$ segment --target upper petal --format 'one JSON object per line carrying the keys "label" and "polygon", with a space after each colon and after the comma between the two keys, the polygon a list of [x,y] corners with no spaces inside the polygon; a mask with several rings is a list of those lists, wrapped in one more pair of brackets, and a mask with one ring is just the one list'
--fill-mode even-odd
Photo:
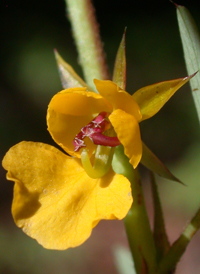
{"label": "upper petal", "polygon": [[166,81],[147,86],[142,88],[137,91],[132,95],[133,99],[137,102],[140,108],[142,115],[142,120],[148,119],[149,118],[156,114],[163,106],[173,95],[176,91],[191,79],[192,76],[178,79],[174,80]]}
{"label": "upper petal", "polygon": [[107,80],[100,80],[94,79],[94,82],[99,93],[105,98],[112,104],[113,109],[121,109],[134,116],[138,121],[141,120],[141,114],[140,109],[138,105],[131,95],[125,91],[119,88],[114,82]]}
{"label": "upper petal", "polygon": [[119,109],[113,112],[109,117],[110,122],[113,126],[119,140],[123,146],[125,155],[130,159],[129,161],[133,166],[135,169],[139,163],[141,159],[142,153],[142,145],[139,126],[138,122],[135,117]]}
{"label": "upper petal", "polygon": [[[68,153],[73,156],[80,157],[80,152],[74,152],[73,140],[77,134],[81,131],[81,128],[85,126],[93,120],[94,116],[98,115],[101,111],[111,112],[112,107],[102,96],[93,92],[86,91],[86,88],[69,88],[71,89],[64,90],[56,94],[52,99],[48,107],[47,116],[47,121],[48,129],[51,135],[55,142],[59,145]],[[93,143],[88,139],[86,141],[87,147],[91,153],[94,149]]]}
{"label": "upper petal", "polygon": [[93,227],[102,219],[122,219],[127,213],[132,203],[130,183],[124,176],[115,174],[112,170],[105,176],[101,179],[93,179],[89,178],[80,164],[80,161],[67,156],[55,148],[51,146],[41,143],[21,142],[9,150],[3,160],[3,167],[8,170],[7,177],[10,180],[15,181],[13,205],[12,206],[12,214],[17,225],[22,228],[24,232],[36,240],[45,247],[51,249],[64,249],[77,246],[84,242],[90,235]]}
{"label": "upper petal", "polygon": [[57,112],[67,115],[82,116],[92,115],[100,112],[104,110],[106,111],[110,111],[112,107],[102,96],[93,92],[89,91],[88,92],[86,87],[82,87],[77,88],[71,88],[63,90],[62,91],[57,93],[51,100],[48,108],[53,109]]}

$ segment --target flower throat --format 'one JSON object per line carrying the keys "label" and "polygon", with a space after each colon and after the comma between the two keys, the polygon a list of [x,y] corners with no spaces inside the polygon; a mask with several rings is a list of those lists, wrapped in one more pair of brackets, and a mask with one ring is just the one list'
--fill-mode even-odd
{"label": "flower throat", "polygon": [[107,136],[110,135],[114,135],[114,131],[111,127],[111,125],[108,119],[108,113],[102,112],[88,124],[82,128],[80,132],[76,135],[73,141],[73,144],[75,148],[74,151],[78,151],[82,148],[86,147],[84,140],[85,137],[89,137],[92,142],[97,145],[95,153],[94,162],[93,166],[92,166],[87,150],[84,148],[81,154],[81,158],[82,164],[87,174],[92,178],[99,178],[105,175],[110,169],[112,158],[114,151],[114,147],[115,147],[121,144],[116,136]]}

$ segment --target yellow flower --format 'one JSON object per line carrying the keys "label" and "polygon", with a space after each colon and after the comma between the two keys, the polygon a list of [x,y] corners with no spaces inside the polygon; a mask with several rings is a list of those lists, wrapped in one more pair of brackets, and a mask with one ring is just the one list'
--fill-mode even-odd
{"label": "yellow flower", "polygon": [[[113,151],[112,146],[122,143],[124,150],[134,168],[138,165],[142,156],[142,145],[138,123],[155,115],[173,94],[191,78],[187,77],[171,81],[163,82],[140,89],[132,96],[110,81],[93,80],[99,93],[89,92],[85,87],[66,89],[56,94],[52,99],[48,107],[47,118],[48,129],[55,142],[63,148],[71,157],[50,146],[42,143],[22,142],[14,146],[8,151],[3,160],[3,166],[7,171],[7,179],[15,181],[12,212],[15,223],[26,233],[45,247],[51,249],[65,249],[82,244],[90,235],[92,230],[101,219],[121,219],[125,217],[133,202],[129,180],[122,175],[114,173],[111,167],[112,155]],[[90,160],[94,162],[94,176],[89,176],[91,171]],[[76,150],[76,142],[83,142]],[[86,131],[90,131],[88,135],[84,135]],[[96,137],[101,138],[96,141]]]}
{"label": "yellow flower", "polygon": [[[80,158],[81,156],[81,151],[74,152],[74,148],[73,141],[77,133],[79,133],[82,128],[87,125],[96,117],[101,113],[104,112],[108,114],[108,118],[120,142],[124,146],[126,155],[129,157],[131,164],[135,167],[137,166],[141,158],[142,152],[142,147],[138,123],[142,117],[139,106],[130,94],[120,89],[116,84],[111,81],[96,80],[95,78],[94,82],[99,93],[99,94],[88,91],[84,87],[80,88],[73,88],[62,91],[54,96],[51,101],[48,108],[47,119],[48,129],[55,142],[61,146],[66,152],[73,156]],[[95,151],[96,147],[89,138],[85,142],[90,155]],[[112,145],[112,141],[111,139],[110,145]]]}

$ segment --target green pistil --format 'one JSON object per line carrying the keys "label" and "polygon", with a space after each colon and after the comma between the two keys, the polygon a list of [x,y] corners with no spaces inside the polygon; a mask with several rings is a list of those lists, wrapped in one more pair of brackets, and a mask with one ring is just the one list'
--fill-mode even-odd
{"label": "green pistil", "polygon": [[100,178],[107,174],[110,169],[114,151],[114,148],[107,146],[102,146],[98,145],[95,153],[94,164],[93,166],[92,166],[88,153],[86,149],[83,149],[82,153],[81,154],[81,159],[83,167],[88,176],[94,179]]}

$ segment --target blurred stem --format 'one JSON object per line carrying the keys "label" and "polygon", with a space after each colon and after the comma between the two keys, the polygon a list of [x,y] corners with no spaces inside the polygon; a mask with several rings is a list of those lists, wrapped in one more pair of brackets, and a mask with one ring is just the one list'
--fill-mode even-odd
{"label": "blurred stem", "polygon": [[169,251],[160,263],[158,269],[158,273],[161,274],[166,274],[170,273],[171,269],[172,271],[176,265],[185,251],[186,248],[189,243],[200,227],[200,208],[190,223],[179,238],[171,247]]}
{"label": "blurred stem", "polygon": [[95,17],[95,11],[90,0],[65,0],[67,5],[67,10],[68,14],[72,27],[73,34],[77,48],[80,62],[82,67],[85,79],[88,85],[95,89],[93,82],[93,78],[102,79],[108,79],[108,73],[103,48],[100,37],[99,31],[99,27]]}
{"label": "blurred stem", "polygon": [[128,159],[124,154],[123,147],[121,146],[116,147],[113,159],[113,168],[116,173],[122,174],[128,178],[131,183],[133,199],[133,203],[131,208],[128,214],[125,218],[124,221],[130,247],[134,261],[136,273],[139,274],[143,273],[154,274],[156,273],[156,251],[153,236],[150,227],[149,220],[147,215],[143,193],[139,173],[137,169],[134,170]]}
{"label": "blurred stem", "polygon": [[150,175],[153,198],[154,210],[154,234],[153,232],[155,244],[157,252],[157,262],[158,262],[166,255],[169,250],[170,246],[166,232],[162,208],[160,199],[156,182],[155,177],[153,172],[150,172]]}

